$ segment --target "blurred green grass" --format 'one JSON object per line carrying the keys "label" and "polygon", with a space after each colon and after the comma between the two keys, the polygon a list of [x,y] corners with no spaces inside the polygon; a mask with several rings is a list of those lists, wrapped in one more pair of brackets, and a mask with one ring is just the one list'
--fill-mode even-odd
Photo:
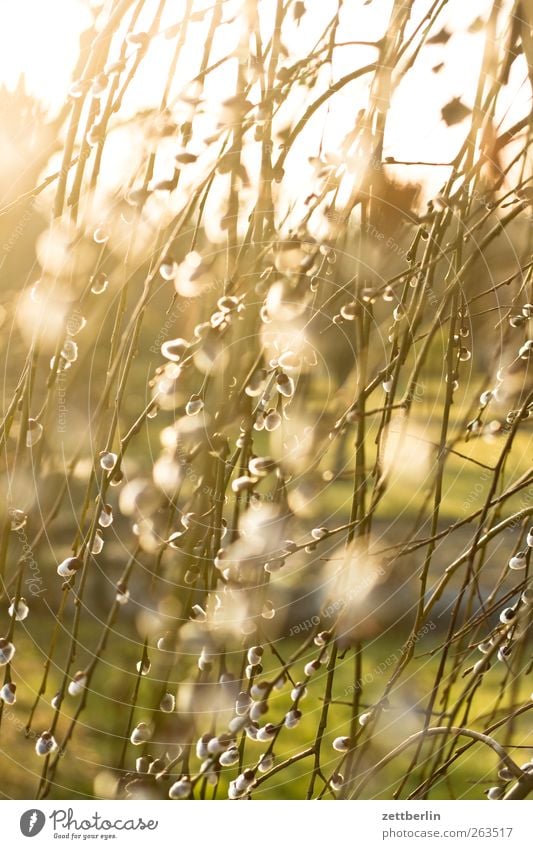
{"label": "blurred green grass", "polygon": [[[108,794],[117,775],[109,768],[118,763],[127,712],[120,710],[120,702],[130,696],[135,679],[136,653],[122,647],[120,666],[108,667],[109,655],[96,674],[86,710],[82,713],[75,739],[60,762],[51,798],[84,798]],[[422,639],[407,674],[392,691],[390,709],[382,714],[362,763],[363,771],[374,764],[408,736],[423,728],[423,715],[421,709],[432,687],[437,669],[438,656],[427,655],[438,644],[438,636],[430,634]],[[25,685],[20,687],[21,697],[14,708],[5,707],[2,728],[2,751],[8,768],[4,769],[3,792],[7,798],[34,798],[43,761],[34,753],[35,737],[27,739],[22,728],[30,706],[29,694],[38,687],[41,672],[32,662],[23,640],[17,655],[16,676]],[[453,765],[449,775],[436,782],[429,795],[429,799],[480,798],[484,789],[497,781],[497,760],[494,753],[479,744],[475,745]],[[327,778],[336,770],[341,757],[331,746],[334,737],[350,734],[351,684],[353,677],[353,656],[351,652],[338,665],[334,680],[333,703],[330,707],[328,728],[323,740],[322,769]],[[275,745],[276,764],[308,748],[314,739],[322,704],[325,671],[323,667],[310,681],[307,696],[300,705],[304,716],[296,729],[282,731]],[[362,705],[371,704],[378,698],[394,665],[390,658],[398,658],[398,645],[388,640],[378,639],[364,649]],[[254,793],[255,798],[301,799],[306,796],[312,765],[312,756],[295,763],[267,782]],[[468,725],[481,729],[486,726],[489,713],[498,706],[504,667],[498,663],[486,675],[473,697]],[[361,798],[389,798],[408,768],[414,751],[413,746],[385,768],[372,780],[364,783]],[[161,668],[156,661],[149,675],[142,679],[135,721],[150,718],[151,696]],[[53,713],[49,701],[60,681],[57,671],[52,670],[48,691],[37,711],[33,729],[43,731]],[[289,707],[291,683],[287,682],[281,691],[274,691],[266,720],[277,723]],[[512,740],[533,747],[531,729],[526,716],[517,719]],[[253,766],[268,744],[246,740],[243,764]],[[58,741],[78,703],[76,698],[67,695],[57,737]],[[236,767],[223,769],[216,798],[225,798],[228,781],[237,775]],[[409,774],[403,796],[414,790],[423,776],[418,767]],[[527,680],[516,681],[515,699],[523,704],[529,697]],[[131,770],[142,748],[128,745],[125,767]],[[195,667],[180,664],[180,680],[194,681]],[[277,659],[272,656],[265,658],[265,678],[277,668]],[[282,653],[286,657],[299,646],[293,638],[284,642]],[[303,675],[303,665],[316,654],[311,647],[295,666]],[[509,752],[519,763],[529,759],[528,753],[510,747]],[[450,706],[466,683],[462,679],[451,688]],[[217,730],[222,731],[232,711],[220,712]],[[169,730],[180,724],[179,713],[167,719]],[[210,726],[205,720],[198,725],[198,735]],[[192,752],[191,769],[198,768],[199,763]],[[316,787],[319,792],[324,786],[319,778]],[[176,750],[172,745],[167,748],[171,756]],[[212,788],[207,788],[206,797],[211,798]],[[503,733],[495,737],[505,743]],[[422,752],[433,744],[427,741]],[[81,634],[81,644],[89,634]],[[129,687],[124,685],[124,678],[129,678]]]}
{"label": "blurred green grass", "polygon": [[[108,794],[115,776],[109,768],[118,763],[128,710],[124,709],[133,692],[139,650],[131,618],[125,625],[121,618],[132,615],[122,612],[102,664],[97,668],[87,706],[65,756],[60,761],[53,798],[81,798]],[[43,762],[34,753],[35,738],[26,738],[23,728],[33,695],[39,687],[44,656],[53,626],[53,614],[37,604],[19,632],[14,670],[19,685],[17,705],[4,708],[0,745],[5,761],[3,792],[8,797],[33,798]],[[429,635],[417,648],[418,655],[393,692],[391,710],[381,716],[362,766],[367,768],[423,725],[421,708],[433,686],[439,658],[427,655],[439,636]],[[394,542],[403,535],[427,501],[434,480],[436,448],[430,448],[430,466],[423,480],[411,485],[409,473],[393,484],[382,499],[376,523],[380,535]],[[441,524],[452,522],[481,507],[491,482],[483,467],[450,453],[444,474]],[[483,789],[496,781],[497,766],[494,754],[477,744],[468,751],[432,789],[429,798],[480,798]],[[304,716],[297,729],[282,732],[275,748],[277,763],[307,748],[313,741],[322,704],[324,671],[312,678],[307,699],[302,704]],[[352,497],[353,431],[348,434],[340,460],[346,471],[346,480],[337,478],[332,486],[324,482],[318,501],[321,519],[327,515],[331,523],[347,520]],[[305,799],[313,759],[308,757],[292,765],[256,791],[256,798]],[[436,376],[425,384],[421,400],[414,404],[410,420],[430,443],[438,445],[441,384]],[[484,727],[483,719],[498,703],[504,669],[496,665],[484,678],[472,699],[471,714],[479,730]],[[409,766],[413,750],[408,750],[364,787],[363,797],[388,799]],[[330,744],[335,736],[349,733],[350,706],[333,703],[323,746],[323,769],[328,776],[340,761]],[[375,670],[398,652],[401,639],[394,628],[365,647],[363,673]],[[63,633],[61,647],[51,671],[48,689],[37,711],[33,728],[40,732],[48,727],[53,713],[49,701],[59,687],[67,642]],[[516,479],[530,467],[531,437],[525,428],[517,434],[514,449],[505,467],[504,483]],[[503,443],[500,435],[487,441],[477,438],[457,441],[455,449],[481,463],[493,465]],[[79,656],[74,668],[83,668],[96,644],[100,627],[87,615],[82,618]],[[135,720],[145,719],[153,705],[154,680],[162,669],[156,661],[150,674],[142,680]],[[339,662],[334,684],[334,700],[347,701],[353,673],[351,658]],[[363,688],[362,704],[370,704],[379,698],[390,670],[385,671]],[[268,719],[274,722],[281,719],[289,704],[288,683],[282,693],[274,695]],[[434,556],[437,571],[453,557],[453,547],[465,541],[461,535],[458,543],[451,542]],[[533,744],[526,717],[515,722],[513,739]],[[77,701],[67,696],[57,736],[60,740]],[[266,746],[246,741],[245,763],[253,765]],[[153,446],[166,415],[161,413],[157,420],[148,422],[147,442]],[[451,411],[453,425],[463,420],[466,399],[459,396]],[[194,680],[195,670],[181,660],[176,678],[185,682]],[[286,638],[277,644],[284,658],[299,647],[294,639]],[[516,681],[515,701],[528,700],[530,683]],[[519,508],[524,494],[518,494],[503,505],[502,517]],[[418,785],[422,773],[417,768],[407,779],[404,796]],[[332,453],[328,451],[316,469],[320,476],[331,467]],[[129,744],[125,768],[132,769],[139,750]],[[217,798],[225,797],[226,777],[235,777],[234,768],[224,771]],[[464,681],[454,684],[450,696],[451,705],[464,685]],[[136,460],[142,463],[143,442],[135,444]],[[375,421],[369,425],[368,440],[371,445],[377,429]],[[316,654],[311,650],[298,662],[303,674],[303,665]],[[40,565],[51,559],[48,552],[37,552]],[[256,450],[261,450],[264,435],[257,435]],[[115,556],[106,554],[116,574]],[[320,517],[310,516],[303,522],[311,525]],[[193,755],[192,767],[199,766]]]}

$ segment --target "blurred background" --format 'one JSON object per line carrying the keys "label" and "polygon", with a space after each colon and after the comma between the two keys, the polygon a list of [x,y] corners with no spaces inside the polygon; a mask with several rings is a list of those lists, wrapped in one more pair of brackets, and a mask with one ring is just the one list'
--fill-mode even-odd
{"label": "blurred background", "polygon": [[[292,655],[302,681],[304,665],[316,656],[312,629],[338,626],[340,655],[325,740],[324,775],[338,768],[331,740],[358,728],[354,711],[383,704],[384,690],[416,622],[414,658],[398,679],[357,761],[358,776],[425,723],[451,721],[457,699],[463,720],[483,729],[502,720],[504,744],[526,762],[533,746],[526,714],[514,716],[531,692],[531,642],[527,622],[514,633],[516,665],[503,658],[465,695],[464,677],[481,655],[476,647],[499,632],[502,606],[520,603],[530,568],[526,537],[532,503],[529,348],[531,305],[531,17],[527,3],[458,2],[211,0],[104,2],[22,0],[0,11],[0,343],[2,355],[1,630],[17,649],[2,683],[17,682],[16,704],[3,699],[0,744],[3,797],[110,798],[120,788],[128,797],[167,796],[165,788],[137,775],[129,733],[142,718],[153,723],[152,742],[141,750],[168,765],[215,723],[228,724],[235,692],[247,685],[241,656],[255,639],[266,646],[262,674],[273,681]],[[498,779],[495,755],[475,748],[459,759],[428,790],[430,798],[477,798]],[[417,621],[421,571],[427,566],[426,602],[447,568],[469,548],[476,527],[466,519],[496,497],[481,530],[523,513],[484,545],[470,572],[455,571],[426,620]],[[370,798],[413,793],[433,769],[407,751],[361,792]],[[311,682],[303,720],[291,736],[276,738],[276,757],[289,759],[313,742],[324,702],[325,668]],[[258,788],[253,798],[306,798],[311,772],[299,759]],[[222,471],[246,478],[256,456],[273,457],[277,474],[234,488]],[[56,566],[73,553],[85,558],[81,578],[63,585]],[[51,727],[61,749],[44,765],[35,753],[36,740]],[[67,688],[76,670],[90,677],[81,705]],[[286,690],[276,697],[268,720],[282,720],[291,703]],[[509,572],[506,562],[524,548],[528,572]],[[197,659],[207,641],[216,660],[198,673]],[[161,696],[169,690],[177,700],[174,711],[160,711]],[[19,620],[8,611],[23,598],[30,612]],[[348,541],[349,573],[339,581],[336,563],[345,561]],[[523,418],[509,447],[505,441],[517,417]],[[225,795],[224,778],[214,788],[197,793]],[[314,793],[334,794],[322,776]],[[184,775],[200,768],[187,754]],[[278,377],[295,384],[284,396]],[[426,539],[438,535],[428,559]],[[450,302],[448,284],[461,283]],[[227,693],[218,677],[231,674]]]}

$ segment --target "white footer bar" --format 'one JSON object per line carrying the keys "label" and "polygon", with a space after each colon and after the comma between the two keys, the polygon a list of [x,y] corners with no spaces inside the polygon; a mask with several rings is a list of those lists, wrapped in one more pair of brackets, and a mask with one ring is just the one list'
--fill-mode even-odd
{"label": "white footer bar", "polygon": [[75,843],[87,845],[155,848],[165,845],[187,849],[231,849],[244,844],[253,849],[337,849],[360,849],[415,847],[441,849],[448,847],[496,847],[500,849],[521,849],[533,845],[533,802],[460,801],[399,803],[379,801],[337,802],[246,801],[180,801],[94,801],[49,802],[5,801],[0,803],[2,847],[32,846],[36,849]]}

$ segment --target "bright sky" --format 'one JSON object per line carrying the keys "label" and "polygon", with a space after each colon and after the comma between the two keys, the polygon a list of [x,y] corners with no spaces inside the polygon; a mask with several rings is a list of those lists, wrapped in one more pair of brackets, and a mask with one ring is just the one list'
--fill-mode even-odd
{"label": "bright sky", "polygon": [[58,106],[69,87],[70,75],[76,60],[78,51],[77,35],[90,24],[91,16],[88,3],[77,0],[20,0],[15,3],[3,3],[0,13],[0,80],[10,88],[14,87],[20,75],[24,73],[29,91],[51,106]]}
{"label": "bright sky", "polygon": [[[445,129],[440,114],[441,106],[457,95],[468,105],[472,105],[484,39],[466,30],[480,16],[486,17],[492,4],[485,0],[449,0],[440,17],[438,29],[444,26],[455,33],[447,44],[424,47],[414,69],[407,75],[395,94],[389,118],[385,153],[400,159],[426,159],[446,161],[452,157],[464,136],[465,124]],[[50,108],[55,109],[63,102],[71,81],[71,72],[77,57],[79,33],[91,22],[90,0],[19,0],[3,5],[0,15],[0,81],[13,89],[21,73],[25,76],[28,90]],[[323,135],[325,149],[334,150],[338,139],[352,128],[355,113],[365,102],[368,78],[348,86],[331,103],[329,111],[319,113],[301,138],[308,154],[313,156]],[[124,104],[124,115],[137,110],[159,102],[174,42],[160,36],[153,43],[139,75]],[[368,6],[361,0],[344,3],[337,41],[371,40],[381,37],[393,0],[375,0]],[[298,28],[293,22],[284,27],[284,44],[297,56],[306,54],[338,5],[332,0],[306,0],[307,14]],[[508,124],[524,114],[529,92],[524,62],[515,62],[512,78],[513,93],[500,116]],[[374,48],[345,47],[335,51],[334,74],[339,76],[375,58]],[[204,40],[204,24],[194,26],[187,41],[177,78],[181,86],[187,73],[198,67],[198,59]],[[205,94],[216,102],[227,90],[228,78],[234,79],[235,63],[229,62],[208,82]],[[215,41],[213,59],[222,56],[238,45],[239,30],[235,23],[223,27]],[[179,22],[184,4],[183,0],[166,4],[162,22],[163,29]],[[432,5],[429,0],[415,0],[412,27]],[[301,101],[286,104],[285,111],[300,114],[305,91],[294,94]],[[226,10],[238,13],[244,0],[227,0]],[[264,0],[259,6],[267,11],[265,26],[270,24],[271,1]],[[150,19],[157,0],[147,0],[145,21]],[[196,9],[210,8],[212,0],[196,0]],[[442,174],[434,170],[435,190],[442,181]],[[445,65],[437,75],[431,69],[445,59]],[[420,176],[411,171],[409,177]]]}

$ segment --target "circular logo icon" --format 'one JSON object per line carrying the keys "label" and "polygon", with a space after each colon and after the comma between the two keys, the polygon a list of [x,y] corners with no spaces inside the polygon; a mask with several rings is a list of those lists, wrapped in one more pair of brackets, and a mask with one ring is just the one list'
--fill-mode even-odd
{"label": "circular logo icon", "polygon": [[40,833],[44,826],[46,821],[45,815],[41,810],[35,809],[29,809],[23,813],[20,819],[20,829],[23,835],[27,837],[33,837]]}

